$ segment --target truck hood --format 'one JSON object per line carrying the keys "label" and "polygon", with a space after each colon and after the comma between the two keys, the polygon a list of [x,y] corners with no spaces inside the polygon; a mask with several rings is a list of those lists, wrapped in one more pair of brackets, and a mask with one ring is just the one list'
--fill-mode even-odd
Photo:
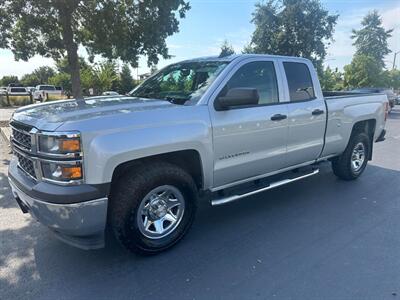
{"label": "truck hood", "polygon": [[103,116],[131,113],[139,111],[170,108],[176,106],[166,101],[154,99],[147,99],[124,96],[103,96],[101,97],[91,97],[79,100],[66,100],[30,105],[16,110],[13,115],[12,119],[19,122],[33,126],[39,129],[53,131],[66,122],[70,121],[73,122],[86,120],[94,118],[99,118]]}

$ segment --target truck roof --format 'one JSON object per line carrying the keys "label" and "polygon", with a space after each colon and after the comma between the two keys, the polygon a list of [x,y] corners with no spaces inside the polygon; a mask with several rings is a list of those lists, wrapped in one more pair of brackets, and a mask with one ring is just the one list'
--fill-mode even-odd
{"label": "truck roof", "polygon": [[265,54],[232,54],[234,55],[224,56],[226,57],[212,56],[201,57],[180,61],[186,63],[191,62],[212,61],[223,61],[230,62],[237,59],[252,58],[266,58],[275,59],[279,58],[284,59],[292,59],[308,61],[310,60],[305,58],[300,57],[290,56],[271,55]]}

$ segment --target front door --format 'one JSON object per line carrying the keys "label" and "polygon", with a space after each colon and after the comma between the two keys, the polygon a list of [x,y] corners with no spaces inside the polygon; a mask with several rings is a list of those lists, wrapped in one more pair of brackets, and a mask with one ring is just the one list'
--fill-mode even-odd
{"label": "front door", "polygon": [[258,105],[247,107],[239,107],[224,111],[216,111],[212,105],[210,108],[213,130],[214,160],[214,187],[220,187],[235,182],[271,172],[279,169],[286,165],[286,148],[288,129],[288,121],[287,117],[288,111],[287,104],[279,101],[280,99],[276,65],[272,60],[253,60],[249,62],[243,62],[232,71],[231,76],[221,91],[220,95],[232,88],[256,88],[260,96]]}

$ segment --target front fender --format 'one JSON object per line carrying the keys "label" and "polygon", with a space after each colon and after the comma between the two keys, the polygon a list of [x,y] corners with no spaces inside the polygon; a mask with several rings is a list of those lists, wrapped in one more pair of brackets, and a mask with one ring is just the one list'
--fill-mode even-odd
{"label": "front fender", "polygon": [[111,182],[113,173],[117,166],[123,163],[130,161],[155,155],[184,150],[194,150],[199,153],[201,160],[204,177],[203,180],[205,188],[212,184],[212,170],[213,166],[212,143],[211,129],[203,122],[191,122],[182,124],[166,124],[163,126],[138,128],[105,134],[97,136],[90,142],[89,153],[85,154],[85,177],[87,183],[100,183]]}

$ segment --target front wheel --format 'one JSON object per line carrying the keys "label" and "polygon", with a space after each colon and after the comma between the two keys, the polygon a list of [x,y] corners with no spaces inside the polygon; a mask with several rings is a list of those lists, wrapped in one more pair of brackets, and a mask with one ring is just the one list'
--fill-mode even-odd
{"label": "front wheel", "polygon": [[197,199],[197,188],[192,178],[185,170],[168,163],[160,162],[137,168],[119,180],[112,195],[110,209],[111,225],[118,241],[124,246],[131,251],[143,254],[156,254],[172,246],[182,238],[192,224],[195,215]]}
{"label": "front wheel", "polygon": [[340,178],[346,180],[353,180],[358,178],[362,174],[366,167],[368,161],[370,150],[370,140],[367,134],[360,132],[352,135],[348,144],[344,152],[338,157],[337,157],[332,160],[332,166],[334,174]]}

